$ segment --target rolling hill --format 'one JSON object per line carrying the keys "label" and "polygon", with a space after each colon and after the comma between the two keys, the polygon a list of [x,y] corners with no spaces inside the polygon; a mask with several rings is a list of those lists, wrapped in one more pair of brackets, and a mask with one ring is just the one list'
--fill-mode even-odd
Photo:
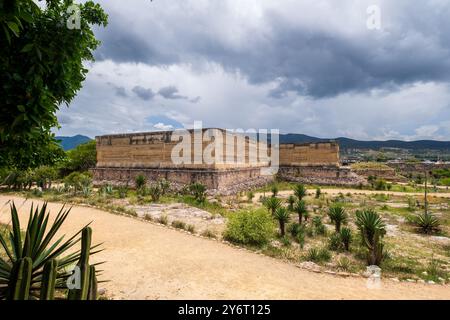
{"label": "rolling hill", "polygon": [[60,136],[55,138],[60,142],[60,143],[63,149],[66,151],[76,148],[78,145],[91,141],[92,139],[86,136],[80,135],[76,135],[74,136],[70,137]]}

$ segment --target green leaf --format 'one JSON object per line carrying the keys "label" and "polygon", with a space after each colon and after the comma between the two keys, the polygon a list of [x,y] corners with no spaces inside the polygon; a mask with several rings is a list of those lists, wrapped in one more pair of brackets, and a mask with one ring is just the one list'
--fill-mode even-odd
{"label": "green leaf", "polygon": [[18,37],[19,37],[20,31],[19,26],[14,22],[10,21],[6,23],[8,24],[7,25],[12,32]]}
{"label": "green leaf", "polygon": [[24,53],[31,51],[33,49],[34,45],[33,43],[30,43],[26,45],[22,48],[21,52]]}

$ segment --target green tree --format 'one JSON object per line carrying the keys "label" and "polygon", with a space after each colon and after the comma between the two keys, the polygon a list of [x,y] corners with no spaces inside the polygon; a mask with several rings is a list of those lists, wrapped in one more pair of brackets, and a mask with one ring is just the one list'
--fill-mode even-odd
{"label": "green tree", "polygon": [[93,61],[93,52],[100,43],[94,36],[92,25],[107,26],[107,16],[99,5],[91,1],[78,5],[80,16],[80,28],[68,28],[66,22],[72,19],[74,11],[69,10],[74,3],[74,0],[47,0],[45,6],[38,6],[31,0],[1,0],[0,5],[0,97],[0,166],[8,166],[35,167],[45,163],[45,158],[53,154],[48,152],[49,146],[57,147],[51,129],[58,126],[56,112],[62,104],[69,105],[81,87],[88,71],[84,66],[84,61]]}
{"label": "green tree", "polygon": [[84,172],[91,168],[95,167],[96,163],[96,155],[97,157],[96,148],[96,141],[95,140],[79,145],[74,149],[67,152],[67,159],[62,169],[64,176],[75,171]]}

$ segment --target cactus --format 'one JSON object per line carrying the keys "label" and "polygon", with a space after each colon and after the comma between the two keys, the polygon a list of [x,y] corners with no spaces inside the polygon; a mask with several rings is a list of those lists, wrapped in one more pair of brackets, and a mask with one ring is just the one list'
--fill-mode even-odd
{"label": "cactus", "polygon": [[58,263],[55,259],[51,259],[53,260],[48,261],[44,266],[41,282],[40,300],[52,300],[54,299],[56,283],[57,271]]}
{"label": "cactus", "polygon": [[32,268],[32,260],[28,257],[17,260],[13,267],[12,274],[14,278],[11,282],[12,287],[10,299],[13,300],[28,300],[29,296],[31,282]]}
{"label": "cactus", "polygon": [[89,258],[91,245],[92,235],[92,229],[89,227],[85,227],[82,232],[82,241],[81,255],[79,260],[76,266],[79,268],[80,274],[80,288],[73,289],[69,290],[68,297],[69,300],[87,300],[88,298],[90,278],[89,273],[90,273]]}
{"label": "cactus", "polygon": [[97,294],[98,290],[97,283],[96,271],[95,266],[90,266],[90,274],[89,285],[88,300],[97,300]]}

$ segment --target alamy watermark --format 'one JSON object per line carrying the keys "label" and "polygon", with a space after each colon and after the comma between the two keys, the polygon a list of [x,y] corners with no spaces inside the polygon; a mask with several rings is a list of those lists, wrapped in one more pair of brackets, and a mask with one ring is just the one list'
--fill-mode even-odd
{"label": "alamy watermark", "polygon": [[246,129],[203,129],[201,121],[195,121],[193,130],[182,129],[174,131],[171,136],[171,142],[178,142],[172,150],[171,157],[173,165],[183,165],[232,166],[261,167],[261,175],[272,175],[278,173],[279,163],[279,129]]}

